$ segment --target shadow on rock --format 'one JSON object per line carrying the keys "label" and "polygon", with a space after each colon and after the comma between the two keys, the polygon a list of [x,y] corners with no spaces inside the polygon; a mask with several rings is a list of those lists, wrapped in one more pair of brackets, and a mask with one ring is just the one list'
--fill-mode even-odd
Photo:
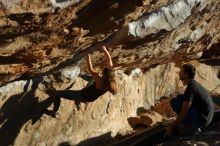
{"label": "shadow on rock", "polygon": [[107,132],[109,133],[106,133],[102,135],[88,139],[83,141],[76,145],[79,146],[103,146],[108,145],[110,144],[112,139],[111,132]]}
{"label": "shadow on rock", "polygon": [[57,146],[71,146],[73,145],[69,143],[71,142],[63,142],[61,143]]}
{"label": "shadow on rock", "polygon": [[[111,144],[113,139],[111,135],[111,132],[107,132],[109,133],[106,133],[102,135],[95,137],[87,139],[77,144],[77,146],[106,146]],[[74,146],[69,142],[63,142],[58,145],[59,146]]]}
{"label": "shadow on rock", "polygon": [[[23,93],[14,95],[9,98],[8,99],[2,106],[0,110],[0,126],[1,124],[0,131],[0,145],[3,146],[13,145],[13,144],[21,129],[24,124],[30,120],[32,120],[32,124],[36,123],[41,117],[44,113],[43,111],[49,106],[50,106],[53,100],[52,98],[48,98],[42,102],[38,102],[38,98],[34,95],[35,91],[38,87],[38,84],[42,82],[43,78],[38,78],[34,80],[33,79],[33,84],[31,85],[31,81],[29,80],[24,87],[24,91]],[[28,89],[30,85],[32,90],[28,90]]]}

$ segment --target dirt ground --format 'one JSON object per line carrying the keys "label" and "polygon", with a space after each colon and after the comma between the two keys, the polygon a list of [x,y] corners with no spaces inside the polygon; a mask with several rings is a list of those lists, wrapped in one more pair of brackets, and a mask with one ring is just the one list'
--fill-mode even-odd
{"label": "dirt ground", "polygon": [[175,146],[179,145],[184,146],[220,146],[220,121],[213,123],[212,123],[205,131],[198,134],[195,134],[178,138],[156,145],[159,146]]}

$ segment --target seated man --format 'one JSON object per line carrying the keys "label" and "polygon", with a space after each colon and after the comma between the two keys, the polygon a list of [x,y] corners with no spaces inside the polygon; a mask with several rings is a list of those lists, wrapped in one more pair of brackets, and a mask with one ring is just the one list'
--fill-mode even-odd
{"label": "seated man", "polygon": [[167,127],[166,132],[164,136],[168,137],[172,136],[173,131],[175,128],[180,129],[181,126],[183,129],[188,128],[199,128],[208,126],[211,122],[214,114],[214,106],[211,97],[205,88],[200,84],[196,81],[194,79],[194,75],[195,77],[196,70],[194,66],[190,64],[184,64],[181,69],[179,76],[184,85],[188,85],[183,95],[179,95],[171,100],[170,103],[171,106],[177,115],[176,119],[171,125]]}

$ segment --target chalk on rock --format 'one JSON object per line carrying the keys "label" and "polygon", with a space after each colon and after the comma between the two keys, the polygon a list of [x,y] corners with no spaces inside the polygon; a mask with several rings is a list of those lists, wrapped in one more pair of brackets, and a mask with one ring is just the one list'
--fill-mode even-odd
{"label": "chalk on rock", "polygon": [[133,70],[132,71],[130,75],[132,78],[138,78],[141,74],[142,72],[140,68],[137,68]]}
{"label": "chalk on rock", "polygon": [[79,76],[80,72],[80,68],[78,67],[70,67],[62,69],[61,74],[61,80],[65,81],[65,79],[67,79],[73,81]]}

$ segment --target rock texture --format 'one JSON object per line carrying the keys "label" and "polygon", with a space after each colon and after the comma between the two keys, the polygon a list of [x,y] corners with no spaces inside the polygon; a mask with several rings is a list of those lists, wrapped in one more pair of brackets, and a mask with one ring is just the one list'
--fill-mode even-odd
{"label": "rock texture", "polygon": [[[141,107],[148,109],[153,105],[156,99],[160,99],[161,96],[166,96],[181,92],[182,85],[178,82],[177,73],[178,68],[172,63],[170,64],[160,65],[151,69],[144,74],[133,74],[128,76],[120,71],[117,71],[118,82],[120,89],[120,93],[114,96],[109,93],[107,93],[94,102],[86,104],[82,103],[78,105],[72,101],[62,100],[61,106],[57,120],[44,114],[42,110],[51,105],[52,101],[49,94],[45,91],[51,82],[53,86],[59,90],[65,89],[76,90],[85,87],[86,82],[80,78],[76,78],[71,81],[57,79],[52,76],[25,81],[19,81],[11,83],[6,86],[0,88],[1,92],[1,130],[0,128],[1,145],[7,145],[15,142],[14,145],[57,145],[66,141],[73,145],[77,144],[86,145],[105,145],[111,143],[111,138],[119,134],[120,135],[125,135],[131,133],[132,129],[127,121],[128,118],[137,115],[137,109]],[[219,67],[212,67],[202,64],[195,64],[198,70],[197,79],[207,88],[214,93],[220,94],[219,81],[217,74],[220,69]],[[168,82],[173,84],[167,84]]]}
{"label": "rock texture", "polygon": [[[204,51],[209,50],[214,45],[219,46],[219,2],[214,0],[206,1],[193,0],[183,1],[166,1],[159,2],[135,0],[130,2],[114,2],[116,1],[101,2],[85,0],[87,1],[80,1],[64,9],[57,9],[53,12],[30,13],[29,9],[25,9],[25,13],[15,14],[9,11],[7,17],[2,17],[0,30],[1,42],[0,61],[1,59],[1,85],[17,79],[28,79],[52,72],[69,65],[79,65],[83,71],[85,69],[82,59],[86,53],[98,50],[100,45],[105,45],[111,47],[111,52],[116,69],[122,69],[128,73],[133,69],[138,67],[145,71],[148,68],[158,64],[171,62],[187,61],[200,58]],[[93,56],[95,66],[102,67],[102,56],[99,52],[95,52]],[[47,3],[51,4],[48,0],[40,3],[41,6]],[[36,6],[34,0],[29,6]],[[146,32],[142,35],[136,31]],[[140,31],[141,23],[145,24]],[[17,11],[14,7],[9,7],[15,11]],[[9,8],[3,6],[4,9],[9,10]]]}
{"label": "rock texture", "polygon": [[[172,97],[179,93],[183,92],[184,88],[179,81],[178,72],[181,64],[190,61],[198,69],[196,79],[204,85],[212,94],[220,95],[220,23],[219,19],[220,13],[220,2],[215,0],[164,0],[160,1],[146,0],[119,1],[91,0],[76,1],[56,0],[31,0],[0,0],[0,110],[0,145],[46,145],[56,145],[68,143],[75,145],[106,145],[111,143],[111,139],[118,134],[124,135],[133,131],[127,121],[129,117],[136,116],[138,108],[143,107],[149,110],[161,96],[168,96]],[[46,92],[51,85],[58,90],[68,89],[75,90],[85,87],[86,82],[77,75],[87,74],[83,57],[88,53],[92,53],[92,60],[97,70],[103,67],[103,55],[99,50],[101,45],[106,45],[111,53],[117,75],[120,92],[115,97],[108,92],[93,103],[83,104],[74,103],[74,101],[62,100],[59,117],[55,119],[45,115],[42,111],[52,103],[51,94]]]}

